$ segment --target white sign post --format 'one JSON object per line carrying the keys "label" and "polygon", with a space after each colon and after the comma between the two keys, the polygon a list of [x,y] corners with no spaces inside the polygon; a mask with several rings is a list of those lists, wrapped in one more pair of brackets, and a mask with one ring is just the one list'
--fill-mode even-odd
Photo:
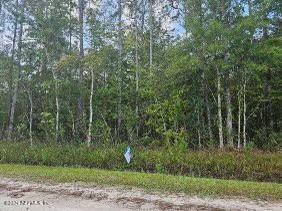
{"label": "white sign post", "polygon": [[124,156],[128,164],[130,163],[132,157],[131,148],[128,146],[124,154]]}

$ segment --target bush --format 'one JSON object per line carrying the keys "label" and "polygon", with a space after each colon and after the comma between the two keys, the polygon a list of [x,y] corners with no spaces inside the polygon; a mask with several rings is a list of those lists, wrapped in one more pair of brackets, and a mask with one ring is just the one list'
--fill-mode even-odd
{"label": "bush", "polygon": [[221,151],[185,151],[177,149],[168,148],[157,151],[157,150],[134,149],[134,156],[131,163],[127,164],[123,156],[126,146],[122,145],[114,148],[106,148],[90,149],[84,146],[66,145],[36,145],[32,147],[25,143],[12,143],[2,142],[0,145],[0,163],[11,163],[35,165],[60,166],[80,166],[94,168],[121,170],[164,173],[176,175],[185,175],[201,177],[207,177],[227,179],[252,180],[256,181],[281,182],[282,162],[282,154],[279,152],[269,152],[249,151],[241,152],[231,151],[227,152]]}
{"label": "bush", "polygon": [[273,150],[282,149],[282,132],[273,132],[273,131],[268,134],[267,130],[266,129],[256,130],[255,136],[253,139],[253,147],[258,146],[262,149],[265,150]]}

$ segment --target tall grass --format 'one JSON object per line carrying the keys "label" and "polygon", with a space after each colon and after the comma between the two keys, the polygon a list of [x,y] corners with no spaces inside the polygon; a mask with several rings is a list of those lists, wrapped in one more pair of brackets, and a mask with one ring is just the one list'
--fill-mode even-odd
{"label": "tall grass", "polygon": [[191,176],[229,179],[250,180],[255,181],[282,182],[282,154],[279,152],[269,153],[271,152],[254,152],[248,151],[244,152],[206,151],[178,151],[171,149],[163,149],[158,151],[154,150],[148,150],[141,148],[134,149],[134,157],[130,164],[126,164],[123,154],[126,147],[121,145],[114,148],[104,148],[90,149],[84,146],[64,145],[52,144],[54,145],[36,145],[32,147],[25,143],[14,143],[0,142],[0,163],[26,164],[33,165],[60,166],[76,166],[105,169],[118,170],[128,170],[132,171],[162,173],[177,175],[187,175]]}

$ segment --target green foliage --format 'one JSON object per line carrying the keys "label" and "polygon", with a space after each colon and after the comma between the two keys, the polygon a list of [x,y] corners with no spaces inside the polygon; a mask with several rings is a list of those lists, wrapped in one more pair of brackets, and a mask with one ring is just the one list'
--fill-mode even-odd
{"label": "green foliage", "polygon": [[263,130],[257,130],[256,133],[252,143],[254,148],[256,145],[262,146],[260,147],[264,149],[264,150],[268,150],[281,149],[282,145],[282,133],[280,132],[272,132],[268,135],[267,136],[267,131]]}
{"label": "green foliage", "polygon": [[42,112],[41,115],[41,120],[39,124],[39,127],[42,131],[45,136],[45,139],[48,140],[52,140],[55,136],[54,130],[55,126],[55,119],[52,115],[51,113],[47,112]]}
{"label": "green foliage", "polygon": [[280,174],[282,167],[282,156],[280,152],[272,153],[251,151],[241,152],[205,151],[188,151],[183,149],[183,146],[176,148],[168,148],[160,150],[147,150],[139,148],[134,148],[133,155],[133,161],[128,165],[125,161],[123,154],[126,148],[126,144],[113,148],[106,147],[102,148],[90,149],[83,145],[79,146],[69,145],[36,145],[32,147],[24,143],[13,144],[9,143],[0,143],[0,163],[11,163],[35,165],[58,166],[81,166],[93,168],[120,170],[128,170],[146,172],[154,172],[171,174],[176,175],[187,175],[199,177],[206,177],[228,179],[263,181],[282,182]]}
{"label": "green foliage", "polygon": [[[180,152],[190,149],[203,149],[218,148],[219,130],[218,114],[222,113],[224,141],[229,136],[228,127],[232,124],[234,148],[239,145],[235,142],[240,122],[241,133],[239,137],[246,137],[247,149],[281,150],[281,132],[282,100],[281,89],[282,51],[280,2],[278,0],[224,1],[209,0],[205,1],[193,0],[179,1],[179,8],[183,9],[175,17],[176,10],[164,1],[160,4],[166,4],[160,14],[153,14],[153,22],[147,21],[148,7],[140,5],[143,9],[135,10],[133,2],[123,4],[126,9],[115,7],[116,2],[106,1],[94,1],[83,9],[83,20],[79,21],[75,11],[81,11],[75,1],[63,0],[42,1],[25,0],[25,5],[16,6],[14,1],[2,1],[2,14],[0,24],[17,22],[18,28],[23,21],[22,49],[20,49],[19,29],[13,33],[13,24],[0,32],[4,42],[0,47],[0,139],[6,139],[8,132],[12,98],[17,96],[14,106],[15,110],[12,139],[17,140],[26,140],[29,136],[29,118],[33,117],[32,133],[34,139],[50,142],[57,134],[61,142],[84,144],[87,133],[90,109],[90,88],[93,72],[94,90],[92,101],[93,121],[91,128],[92,146],[109,146],[126,143],[157,150],[163,148]],[[118,24],[119,11],[137,20]],[[152,44],[153,64],[149,62],[150,43]],[[175,29],[169,31],[165,26],[170,20]],[[246,119],[246,130],[243,130],[243,119],[244,107]],[[166,171],[162,163],[157,165],[160,172]],[[221,111],[218,112],[218,97],[221,97]],[[217,91],[217,81],[221,82],[221,88]],[[16,86],[19,81],[18,93],[14,93]],[[150,37],[151,26],[153,34],[152,41]],[[33,103],[33,114],[29,113]],[[55,120],[58,112],[58,126]],[[83,42],[78,41],[83,34]],[[32,104],[28,95],[32,94]],[[227,110],[232,118],[227,118]],[[239,123],[239,104],[241,114]],[[19,11],[23,6],[24,12]],[[7,35],[13,35],[12,39]]]}

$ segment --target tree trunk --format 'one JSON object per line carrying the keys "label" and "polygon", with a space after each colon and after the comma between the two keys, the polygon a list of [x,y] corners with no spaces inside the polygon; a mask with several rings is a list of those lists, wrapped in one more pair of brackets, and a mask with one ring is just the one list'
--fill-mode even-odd
{"label": "tree trunk", "polygon": [[245,107],[247,107],[246,102],[246,74],[244,77],[243,93],[243,144],[245,149],[246,147],[247,142],[246,137],[246,126],[247,122],[246,111],[247,108]]}
{"label": "tree trunk", "polygon": [[70,109],[70,113],[72,121],[72,134],[74,138],[76,133],[75,128],[75,120],[72,110],[71,112],[71,107]]}
{"label": "tree trunk", "polygon": [[[17,37],[18,19],[18,0],[16,0],[15,3],[15,11],[16,9],[15,18],[14,27],[13,31],[12,48],[12,54],[11,56],[12,64],[10,68],[9,75],[9,100],[8,102],[9,124],[11,120],[11,107],[13,95],[13,74],[15,59],[14,60],[15,55],[16,37]],[[8,141],[11,137],[11,132],[9,128],[10,128],[10,125],[8,125]]]}
{"label": "tree trunk", "polygon": [[80,57],[84,57],[84,10],[85,4],[84,0],[79,0],[79,6],[78,4],[79,8],[79,53]]}
{"label": "tree trunk", "polygon": [[[135,3],[135,18],[134,16],[135,22],[135,56],[136,74],[136,105],[135,109],[137,120],[139,116],[139,107],[138,103],[139,103],[138,99],[139,91],[139,69],[138,46],[138,0],[136,0]],[[139,125],[137,121],[136,128],[136,138],[138,138],[139,132]]]}
{"label": "tree trunk", "polygon": [[[243,136],[243,146],[245,149],[247,144],[246,131],[247,120],[246,113],[247,108],[246,99],[246,88],[247,78],[246,69],[243,74],[243,105]],[[248,0],[248,4],[249,14],[250,17],[252,14],[252,10],[253,6],[252,4],[252,0]],[[253,44],[253,39],[250,40],[251,44]],[[252,35],[254,32],[255,31],[252,31]]]}
{"label": "tree trunk", "polygon": [[[211,126],[211,115],[210,110],[209,103],[210,102],[206,101],[207,118],[208,127],[209,139],[211,144],[213,141],[213,136]],[[205,97],[206,99],[206,96]]]}
{"label": "tree trunk", "polygon": [[143,34],[144,30],[145,20],[146,8],[146,4],[145,0],[142,0],[142,4],[141,19],[141,25],[140,30],[141,28],[141,34]]}
{"label": "tree trunk", "polygon": [[264,111],[265,126],[266,130],[266,135],[268,138],[272,130],[273,126],[272,109],[272,104],[270,95],[271,89],[271,84],[270,86],[271,80],[271,72],[269,68],[268,70],[265,77],[264,98],[265,96]]}
{"label": "tree trunk", "polygon": [[230,85],[230,75],[231,73],[229,71],[228,76],[228,80],[227,78],[228,83],[226,89],[226,103],[227,115],[226,119],[227,135],[227,142],[229,147],[233,148],[233,131],[232,124],[233,126],[232,117],[232,107],[231,102]]}
{"label": "tree trunk", "polygon": [[118,0],[118,53],[119,51],[118,60],[118,99],[118,115],[117,130],[117,134],[118,138],[120,134],[121,120],[121,108],[122,96],[121,98],[122,90],[122,50],[123,52],[122,47],[122,0]]}
{"label": "tree trunk", "polygon": [[197,113],[197,117],[198,129],[197,128],[198,136],[198,146],[200,150],[202,147],[201,138],[201,134],[200,127],[201,129],[200,125],[201,127],[200,122],[200,113],[198,109]]}
{"label": "tree trunk", "polygon": [[70,20],[69,27],[69,51],[71,54],[72,50],[72,12],[73,8],[72,3],[73,5],[72,0],[70,0],[69,3],[69,20],[70,18],[69,22]]}
{"label": "tree trunk", "polygon": [[238,130],[237,139],[238,137],[237,144],[237,148],[240,149],[241,147],[241,95],[240,91],[241,93],[240,89],[238,92]]}
{"label": "tree trunk", "polygon": [[2,14],[2,0],[0,0],[0,17]]}
{"label": "tree trunk", "polygon": [[15,51],[15,47],[17,34],[18,18],[18,0],[16,0],[15,7],[16,11],[15,15],[15,19],[13,33],[12,48],[12,61],[14,62]]}
{"label": "tree trunk", "polygon": [[56,134],[55,138],[58,143],[59,137],[59,108],[60,110],[59,106],[59,102],[58,91],[58,82],[56,77],[54,77],[55,81],[56,97]]}
{"label": "tree trunk", "polygon": [[151,71],[153,63],[153,13],[152,4],[152,0],[149,0],[149,23],[150,27],[149,25],[150,29],[150,40],[149,59],[150,71]]}
{"label": "tree trunk", "polygon": [[[14,126],[14,119],[16,107],[18,93],[18,89],[20,77],[21,69],[21,56],[22,44],[23,26],[24,5],[24,0],[22,2],[21,8],[20,27],[19,35],[18,48],[18,53],[17,64],[18,68],[17,77],[15,83],[12,100],[11,105],[9,122],[8,131],[8,140],[11,140],[11,138]],[[18,1],[15,2],[18,3]],[[16,37],[15,35],[14,38]],[[16,27],[15,28],[16,30]]]}
{"label": "tree trunk", "polygon": [[211,144],[213,142],[213,138],[211,122],[211,115],[209,103],[208,96],[208,89],[207,82],[205,77],[205,73],[203,72],[202,76],[203,80],[203,85],[204,97],[206,110],[207,116],[207,124],[208,126],[209,140]]}
{"label": "tree trunk", "polygon": [[28,94],[30,106],[29,122],[29,132],[30,144],[32,147],[33,143],[33,139],[32,128],[33,124],[32,126],[33,122],[33,105],[32,92],[30,91],[28,91]]}
{"label": "tree trunk", "polygon": [[[79,138],[81,135],[83,126],[83,106],[84,108],[82,95],[83,77],[83,69],[81,66],[79,69],[79,81],[78,85],[80,90],[78,100],[78,107],[76,125],[76,133],[77,131]],[[79,55],[81,59],[84,57],[84,7],[85,3],[84,0],[79,0],[78,4],[79,8]]]}
{"label": "tree trunk", "polygon": [[[55,67],[50,67],[52,68],[52,72],[53,78],[55,82],[55,96],[56,112],[56,116],[55,133],[55,139],[58,143],[59,137],[59,109],[60,111],[59,102],[59,95],[58,90],[59,92],[58,87],[59,89],[58,84],[58,80],[56,72],[57,71],[53,68]],[[45,46],[45,51],[48,64],[51,64],[51,59],[50,61],[49,55],[47,51],[47,49]]]}
{"label": "tree trunk", "polygon": [[59,108],[60,110],[59,106],[59,102],[58,89],[58,81],[57,76],[55,71],[52,66],[52,70],[53,78],[55,82],[55,93],[56,109],[56,118],[55,133],[55,139],[58,143],[59,137]]}
{"label": "tree trunk", "polygon": [[87,146],[90,147],[92,135],[92,129],[93,113],[93,106],[92,104],[93,100],[94,84],[94,72],[92,68],[91,69],[91,91],[89,101],[89,112],[90,110],[89,117],[89,124],[88,131],[87,142]]}
{"label": "tree trunk", "polygon": [[222,118],[221,100],[221,78],[220,73],[218,67],[217,68],[217,90],[218,106],[218,120],[219,136],[219,141],[220,149],[223,149],[224,145],[223,135]]}

